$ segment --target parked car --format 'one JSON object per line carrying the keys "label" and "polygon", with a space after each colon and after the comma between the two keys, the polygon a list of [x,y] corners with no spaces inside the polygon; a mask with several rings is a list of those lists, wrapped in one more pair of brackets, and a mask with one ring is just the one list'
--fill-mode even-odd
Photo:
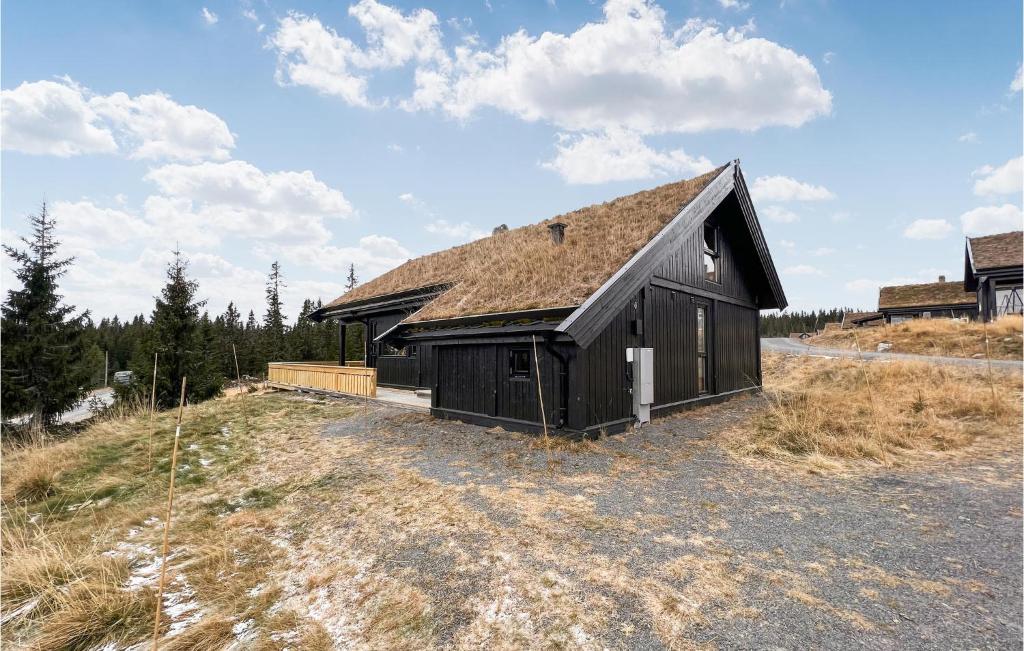
{"label": "parked car", "polygon": [[127,385],[131,383],[133,379],[133,371],[119,371],[114,373],[113,378],[113,382],[116,384]]}

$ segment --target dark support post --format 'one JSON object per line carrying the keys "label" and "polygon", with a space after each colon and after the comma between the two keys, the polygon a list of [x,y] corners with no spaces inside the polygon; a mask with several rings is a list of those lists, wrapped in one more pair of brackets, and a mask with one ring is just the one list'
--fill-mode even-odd
{"label": "dark support post", "polygon": [[347,339],[346,326],[344,322],[339,319],[339,366],[345,366],[346,358],[346,347]]}

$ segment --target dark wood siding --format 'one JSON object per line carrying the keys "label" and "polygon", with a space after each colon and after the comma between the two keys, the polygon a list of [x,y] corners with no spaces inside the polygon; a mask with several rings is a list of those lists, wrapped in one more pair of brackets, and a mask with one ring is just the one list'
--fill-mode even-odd
{"label": "dark wood siding", "polygon": [[[434,355],[437,365],[437,385],[432,406],[439,409],[468,412],[542,425],[532,343],[528,340],[521,343],[469,344],[439,345],[434,348]],[[557,427],[561,402],[560,362],[546,350],[542,342],[538,342],[537,352],[543,389],[545,413],[549,427]],[[530,375],[526,377],[511,377],[509,357],[513,349],[526,350],[530,363]]]}
{"label": "dark wood siding", "polygon": [[716,306],[713,324],[715,383],[714,389],[716,394],[760,385],[758,374],[758,311],[724,302],[719,302]]}
{"label": "dark wood siding", "polygon": [[655,396],[655,405],[664,405],[697,397],[696,334],[696,311],[692,296],[683,292],[655,287],[652,291],[652,298],[649,313],[650,326],[647,343],[654,348]]}
{"label": "dark wood siding", "polygon": [[394,356],[379,356],[376,361],[378,372],[378,384],[388,386],[407,388],[415,388],[419,386],[419,374],[420,362],[418,357]]}
{"label": "dark wood siding", "polygon": [[754,294],[743,272],[744,261],[750,264],[753,260],[745,245],[743,218],[738,206],[731,197],[713,212],[707,221],[720,228],[720,284],[705,280],[703,258],[704,236],[702,227],[694,230],[669,253],[655,271],[654,276],[723,296],[753,303]]}
{"label": "dark wood siding", "polygon": [[434,389],[433,404],[439,408],[476,413],[491,416],[495,416],[495,357],[493,345],[455,345],[435,347],[435,359],[437,366],[437,384]]}
{"label": "dark wood siding", "polygon": [[587,348],[579,352],[578,361],[580,366],[578,375],[582,385],[577,390],[581,397],[578,408],[583,410],[583,420],[587,427],[616,421],[630,417],[632,409],[632,398],[626,380],[625,348],[641,345],[641,337],[634,333],[634,323],[639,312],[639,297],[635,297],[625,308],[619,311]]}

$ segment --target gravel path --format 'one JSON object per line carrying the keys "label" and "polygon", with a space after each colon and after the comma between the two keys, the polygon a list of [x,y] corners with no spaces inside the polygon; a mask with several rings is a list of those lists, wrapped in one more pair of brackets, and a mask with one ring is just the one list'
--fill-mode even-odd
{"label": "gravel path", "polygon": [[[620,560],[634,577],[663,580],[686,593],[688,582],[715,579],[706,586],[726,585],[700,608],[704,616],[685,629],[685,638],[698,648],[860,648],[879,649],[1020,648],[1022,644],[1022,473],[1020,452],[939,458],[900,470],[871,467],[838,476],[821,476],[771,463],[735,460],[721,449],[713,432],[742,422],[761,402],[756,396],[660,420],[638,431],[551,452],[556,471],[547,472],[547,454],[528,436],[420,416],[378,402],[361,415],[329,425],[324,434],[370,442],[427,478],[451,486],[463,502],[501,528],[530,526],[518,502],[564,494],[565,511],[545,514],[556,534],[566,534],[565,563],[522,555],[538,574],[554,570],[585,592],[591,589],[585,569],[591,558]],[[593,586],[592,598],[614,602],[614,615],[599,643],[610,648],[664,648],[664,636],[653,626],[649,602]],[[461,583],[459,568],[439,562],[417,566],[434,542],[418,541],[396,548],[396,558],[417,568],[447,601],[468,600],[481,586],[467,580]],[[719,578],[665,573],[681,555],[728,570]],[[462,611],[453,610],[440,639],[447,644],[467,621]],[[478,533],[467,529],[460,536],[470,541]],[[586,502],[592,512],[568,508]],[[496,495],[515,495],[507,501],[495,500]]]}
{"label": "gravel path", "polygon": [[[950,357],[884,352],[866,352],[859,353],[855,350],[830,348],[809,345],[801,341],[787,338],[762,338],[762,350],[796,355],[863,358],[869,360],[890,360],[923,361],[933,363],[968,366],[980,366],[985,367],[988,362],[984,359]],[[991,360],[993,369],[1000,369],[1021,371],[1024,366],[1021,361],[1007,360]]]}

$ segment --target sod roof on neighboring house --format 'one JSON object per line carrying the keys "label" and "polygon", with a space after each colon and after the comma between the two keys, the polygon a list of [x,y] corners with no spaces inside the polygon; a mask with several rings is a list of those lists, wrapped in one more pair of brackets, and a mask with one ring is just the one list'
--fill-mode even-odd
{"label": "sod roof on neighboring house", "polygon": [[975,271],[1010,267],[1019,267],[1024,265],[1024,232],[1020,231],[1004,233],[967,239]]}
{"label": "sod roof on neighboring house", "polygon": [[977,304],[977,295],[972,292],[966,292],[962,281],[951,281],[909,285],[882,287],[879,294],[879,310],[920,307],[965,305],[964,306]]}
{"label": "sod roof on neighboring house", "polygon": [[859,324],[864,322],[882,318],[883,315],[879,312],[875,311],[848,311],[844,313],[842,323],[841,321],[843,329],[848,329],[854,327]]}
{"label": "sod roof on neighboring house", "polygon": [[[442,285],[451,286],[406,319],[406,323],[547,308],[575,307],[583,303],[706,188],[728,166],[723,166],[698,177],[669,184],[577,210],[533,224],[509,230],[460,246],[416,258],[348,292],[322,308],[321,314],[393,294]],[[553,243],[548,225],[556,222],[565,224],[564,243]]]}

